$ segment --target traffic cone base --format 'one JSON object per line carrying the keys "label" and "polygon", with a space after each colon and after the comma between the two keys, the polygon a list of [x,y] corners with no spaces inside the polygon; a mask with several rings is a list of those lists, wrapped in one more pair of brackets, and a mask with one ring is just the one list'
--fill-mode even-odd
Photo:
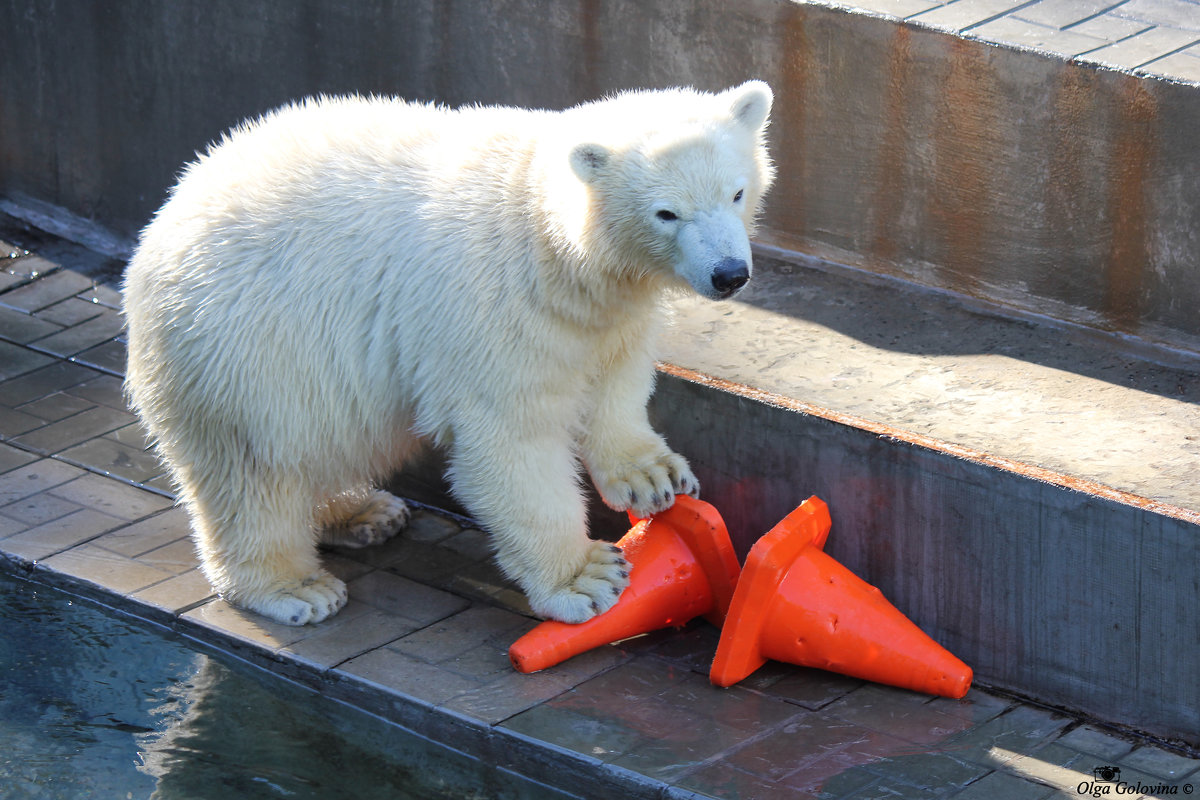
{"label": "traffic cone base", "polygon": [[821,550],[831,524],[827,506],[814,496],[752,547],[733,599],[710,674],[712,683],[727,687],[745,678],[769,659],[820,668],[863,679],[937,695],[958,698],[966,694],[972,679],[972,670],[930,638],[882,596],[878,589],[859,578]]}
{"label": "traffic cone base", "polygon": [[545,669],[593,648],[665,627],[680,627],[701,614],[720,626],[731,603],[740,568],[723,521],[713,506],[687,496],[680,496],[671,508],[649,519],[638,521],[618,543],[631,566],[630,583],[616,604],[605,613],[579,624],[545,621],[516,641],[509,649],[509,658],[518,671],[527,673]]}
{"label": "traffic cone base", "polygon": [[823,547],[832,525],[827,505],[814,496],[806,501],[755,543],[744,564],[719,642],[717,652],[710,671],[710,682],[725,688],[741,681],[766,663],[768,658],[760,648],[761,633],[766,623],[779,587],[792,564],[804,548],[810,546]]}

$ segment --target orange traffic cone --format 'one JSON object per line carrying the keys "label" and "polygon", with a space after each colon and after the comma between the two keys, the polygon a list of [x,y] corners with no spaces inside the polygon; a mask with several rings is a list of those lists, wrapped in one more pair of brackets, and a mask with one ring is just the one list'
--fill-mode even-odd
{"label": "orange traffic cone", "polygon": [[973,678],[972,670],[924,633],[888,601],[878,589],[859,578],[822,550],[831,524],[827,504],[812,496],[754,545],[748,557],[724,626],[710,674],[711,683],[727,687],[745,678],[770,659],[827,670],[880,683],[953,698],[965,696]]}
{"label": "orange traffic cone", "polygon": [[598,616],[577,625],[547,620],[516,641],[509,649],[509,658],[518,671],[526,673],[545,669],[592,648],[665,627],[680,627],[701,614],[720,626],[729,607],[740,570],[725,525],[713,506],[687,496],[678,496],[672,508],[649,519],[638,521],[618,543],[631,566],[630,583],[615,606]]}

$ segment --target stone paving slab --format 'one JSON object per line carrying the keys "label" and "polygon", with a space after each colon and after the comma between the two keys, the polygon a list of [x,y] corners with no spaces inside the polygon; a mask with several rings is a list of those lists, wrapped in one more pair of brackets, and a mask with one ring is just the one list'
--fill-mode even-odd
{"label": "stone paving slab", "polygon": [[[487,760],[586,797],[724,798],[881,797],[1033,798],[1075,795],[1101,765],[1119,768],[1123,781],[1153,788],[1146,797],[1200,785],[1200,760],[1083,720],[974,688],[962,701],[928,697],[809,669],[771,663],[737,686],[721,691],[705,677],[719,633],[704,621],[603,647],[536,675],[519,675],[507,664],[507,644],[535,625],[520,594],[492,565],[484,535],[458,519],[419,507],[407,534],[376,548],[326,553],[326,564],[350,585],[351,601],[339,615],[319,625],[288,628],[239,611],[214,596],[198,568],[184,513],[155,481],[146,442],[125,415],[116,376],[57,356],[8,362],[0,371],[0,567],[95,599],[308,683]],[[68,300],[110,291],[74,277],[58,278],[44,291],[35,283],[66,271],[41,262],[36,271],[50,277],[9,281],[0,292],[0,308],[18,309],[7,297],[15,291],[30,317],[65,331],[88,322],[84,315],[52,312]],[[0,325],[0,342],[15,352],[32,352],[37,340],[21,341],[38,325]],[[104,346],[120,351],[120,331],[112,328]],[[115,458],[114,443],[139,458]]]}
{"label": "stone paving slab", "polygon": [[1017,46],[1088,63],[1191,83],[1200,83],[1200,4],[1192,0],[832,0],[815,0],[821,4],[864,10],[1001,44]]}

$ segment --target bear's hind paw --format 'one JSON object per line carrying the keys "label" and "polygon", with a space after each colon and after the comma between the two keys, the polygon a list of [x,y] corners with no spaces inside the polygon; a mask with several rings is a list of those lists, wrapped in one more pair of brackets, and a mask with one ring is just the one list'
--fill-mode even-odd
{"label": "bear's hind paw", "polygon": [[396,535],[407,526],[411,516],[410,509],[403,500],[385,491],[377,490],[371,492],[366,502],[348,517],[330,522],[323,527],[320,534],[321,545],[357,549],[381,543]]}

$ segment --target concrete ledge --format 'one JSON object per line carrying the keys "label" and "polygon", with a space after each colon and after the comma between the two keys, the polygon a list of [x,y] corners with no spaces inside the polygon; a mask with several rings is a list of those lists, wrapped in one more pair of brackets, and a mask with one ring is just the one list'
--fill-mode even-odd
{"label": "concrete ledge", "polygon": [[661,353],[663,361],[724,381],[829,410],[867,424],[878,424],[963,448],[1186,509],[1200,510],[1200,490],[1193,478],[1200,465],[1200,357],[1032,314],[1016,315],[1002,307],[794,254],[760,248],[755,257],[756,277],[733,303],[713,303],[694,298],[679,298]]}

